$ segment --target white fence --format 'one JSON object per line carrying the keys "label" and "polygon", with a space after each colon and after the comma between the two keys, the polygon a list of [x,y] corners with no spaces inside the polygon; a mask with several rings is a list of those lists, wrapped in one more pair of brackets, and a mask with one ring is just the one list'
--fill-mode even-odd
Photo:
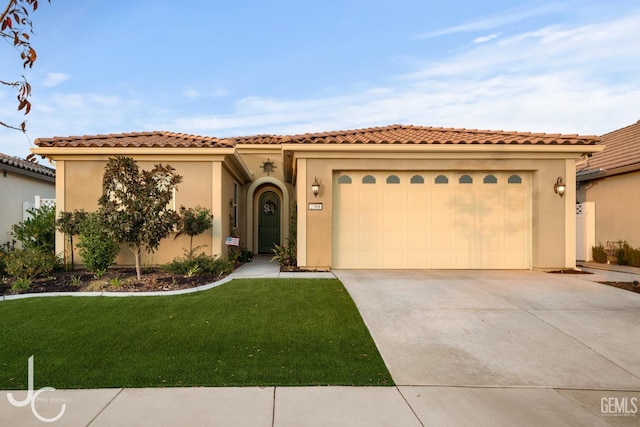
{"label": "white fence", "polygon": [[592,261],[592,247],[596,245],[595,238],[595,202],[587,202],[576,205],[576,261]]}
{"label": "white fence", "polygon": [[31,209],[39,209],[44,206],[55,206],[56,200],[54,199],[44,199],[37,195],[35,197],[35,202],[31,203],[27,201],[23,201],[23,213],[22,217],[23,221],[32,218],[28,211]]}

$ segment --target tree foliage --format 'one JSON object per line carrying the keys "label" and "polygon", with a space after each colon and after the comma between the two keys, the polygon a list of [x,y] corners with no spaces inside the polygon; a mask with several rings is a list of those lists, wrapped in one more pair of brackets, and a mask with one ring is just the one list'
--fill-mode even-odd
{"label": "tree foliage", "polygon": [[55,247],[55,206],[51,205],[44,205],[38,209],[32,208],[27,210],[31,217],[13,226],[12,236],[21,242],[24,249],[31,248],[35,248],[47,252],[54,253]]}
{"label": "tree foliage", "polygon": [[74,249],[73,236],[80,235],[80,225],[87,217],[87,213],[82,210],[76,210],[72,212],[61,212],[59,217],[56,221],[56,228],[67,236],[70,245],[71,261],[71,269],[75,269],[74,262]]}
{"label": "tree foliage", "polygon": [[118,253],[120,249],[118,244],[114,241],[108,230],[104,225],[102,216],[97,212],[88,213],[82,212],[81,220],[77,224],[77,233],[80,237],[80,241],[77,245],[84,264],[87,269],[99,276],[103,274],[109,266],[115,262]]}
{"label": "tree foliage", "polygon": [[[12,45],[20,54],[24,68],[32,68],[36,60],[37,56],[35,49],[32,47],[30,39],[33,32],[33,25],[29,15],[37,10],[39,4],[39,0],[9,0],[7,5],[4,11],[0,12],[0,36]],[[31,104],[28,99],[31,94],[31,86],[23,75],[22,79],[17,81],[7,81],[0,79],[0,84],[17,90],[18,111],[24,111],[25,115],[29,113],[31,108]],[[8,124],[0,120],[0,125],[12,129],[25,131],[26,123],[25,121],[16,126]]]}
{"label": "tree foliage", "polygon": [[213,216],[210,210],[199,206],[195,208],[186,208],[181,205],[179,220],[177,226],[178,233],[176,234],[176,238],[183,234],[189,235],[190,239],[189,256],[193,258],[193,237],[202,233],[213,226]]}
{"label": "tree foliage", "polygon": [[108,160],[103,179],[104,195],[99,199],[100,211],[106,227],[117,242],[126,244],[134,254],[138,279],[142,278],[140,264],[141,252],[143,248],[148,252],[153,252],[158,248],[160,241],[172,232],[179,219],[178,213],[169,208],[175,187],[182,181],[182,177],[176,174],[174,168],[168,165],[157,164],[149,171],[141,170],[132,158],[119,156]]}

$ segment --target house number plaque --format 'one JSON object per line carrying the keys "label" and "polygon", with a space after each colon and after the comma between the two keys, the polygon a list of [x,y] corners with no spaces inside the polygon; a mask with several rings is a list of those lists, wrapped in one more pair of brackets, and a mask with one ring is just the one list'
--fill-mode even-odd
{"label": "house number plaque", "polygon": [[309,203],[308,206],[308,210],[323,210],[323,203]]}

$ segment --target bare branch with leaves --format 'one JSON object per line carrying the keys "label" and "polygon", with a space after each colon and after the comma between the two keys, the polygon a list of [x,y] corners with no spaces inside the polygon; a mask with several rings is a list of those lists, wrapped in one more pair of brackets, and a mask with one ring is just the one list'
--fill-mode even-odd
{"label": "bare branch with leaves", "polygon": [[[37,58],[36,50],[31,46],[30,38],[33,33],[33,24],[29,15],[38,9],[39,0],[9,0],[8,4],[0,16],[0,36],[19,51],[23,64],[23,68],[32,68]],[[17,91],[18,111],[24,111],[25,115],[29,114],[32,105],[28,99],[31,95],[31,86],[23,75],[22,80],[14,81],[7,81],[0,79],[0,85],[11,87]],[[0,120],[0,126],[24,132],[26,131],[26,120],[18,125],[11,125]]]}

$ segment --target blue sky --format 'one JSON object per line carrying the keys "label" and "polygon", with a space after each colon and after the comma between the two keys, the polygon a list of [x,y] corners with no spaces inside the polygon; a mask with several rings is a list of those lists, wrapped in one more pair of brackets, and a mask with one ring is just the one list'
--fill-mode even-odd
{"label": "blue sky", "polygon": [[[0,44],[1,78],[8,81],[25,74],[33,87],[32,110],[28,117],[28,138],[160,130],[222,137],[261,134],[285,134],[401,124],[557,133],[602,134],[636,122],[640,117],[640,5],[636,0],[500,1],[349,0],[291,1],[119,0],[53,0],[50,5],[42,0],[33,18],[36,35],[31,40],[39,55],[33,70],[23,70],[18,55],[5,43]],[[0,128],[0,152],[25,157],[32,144],[21,133]],[[0,117],[18,124],[23,117],[15,111],[15,94],[0,88]]]}

